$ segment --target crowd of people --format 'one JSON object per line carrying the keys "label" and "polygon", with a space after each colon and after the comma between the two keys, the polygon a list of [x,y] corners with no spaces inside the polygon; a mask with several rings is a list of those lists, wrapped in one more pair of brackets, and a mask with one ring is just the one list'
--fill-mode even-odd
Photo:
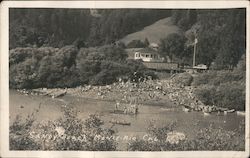
{"label": "crowd of people", "polygon": [[168,79],[160,80],[145,79],[141,79],[136,82],[130,80],[126,81],[120,80],[110,85],[99,86],[85,85],[74,88],[58,89],[60,88],[52,89],[42,88],[33,90],[29,93],[25,90],[18,90],[21,92],[25,92],[25,94],[47,94],[53,97],[53,94],[68,94],[73,96],[90,98],[97,99],[102,99],[116,102],[114,109],[118,111],[122,111],[127,114],[138,114],[138,105],[147,103],[149,101],[156,101],[154,102],[163,101],[170,101],[177,105],[184,107],[184,111],[201,111],[210,113],[216,111],[225,111],[229,109],[220,108],[213,105],[204,105],[194,94],[194,87],[190,86],[185,86],[182,84],[177,84],[175,76]]}

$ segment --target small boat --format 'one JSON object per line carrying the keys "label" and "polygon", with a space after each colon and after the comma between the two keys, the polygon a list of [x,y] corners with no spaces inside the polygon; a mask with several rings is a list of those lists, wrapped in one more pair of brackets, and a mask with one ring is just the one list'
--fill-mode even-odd
{"label": "small boat", "polygon": [[240,116],[245,116],[245,111],[237,111],[236,114]]}
{"label": "small boat", "polygon": [[184,105],[182,108],[183,111],[186,112],[190,112],[191,110],[191,108],[187,106]]}
{"label": "small boat", "polygon": [[211,112],[209,109],[210,108],[205,108],[203,111],[204,116],[209,116]]}
{"label": "small boat", "polygon": [[185,108],[184,106],[183,111],[185,112],[189,112],[192,111],[188,108]]}
{"label": "small boat", "polygon": [[110,122],[110,123],[122,125],[131,125],[131,123],[130,122],[126,122],[125,120],[120,121],[116,120],[112,120],[108,122]]}
{"label": "small boat", "polygon": [[211,114],[208,112],[203,112],[204,116],[209,116]]}
{"label": "small boat", "polygon": [[235,109],[233,109],[225,111],[228,113],[232,113],[235,112]]}
{"label": "small boat", "polygon": [[224,112],[224,111],[228,111],[228,108],[217,107],[217,111]]}
{"label": "small boat", "polygon": [[114,109],[113,113],[118,114],[124,114],[124,111],[122,110],[117,110],[119,109],[115,110]]}

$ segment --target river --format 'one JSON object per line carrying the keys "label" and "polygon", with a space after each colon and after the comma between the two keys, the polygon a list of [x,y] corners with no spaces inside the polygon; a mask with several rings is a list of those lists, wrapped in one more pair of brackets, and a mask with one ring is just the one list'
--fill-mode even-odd
{"label": "river", "polygon": [[[128,126],[116,125],[113,127],[119,136],[127,136],[131,137],[136,136],[142,137],[146,132],[148,125],[152,121],[158,126],[162,126],[173,121],[177,121],[176,131],[183,132],[187,135],[188,138],[193,138],[199,129],[206,127],[213,123],[214,128],[220,127],[226,130],[238,130],[240,122],[245,120],[243,116],[237,116],[236,113],[230,113],[226,115],[222,114],[217,114],[215,113],[208,116],[204,116],[202,112],[190,112],[186,113],[181,110],[181,108],[169,102],[162,106],[156,105],[143,105],[139,107],[139,113],[134,116],[130,115],[118,114],[111,113],[114,109],[114,102],[107,101],[103,100],[98,100],[67,95],[63,97],[54,99],[46,96],[37,96],[25,95],[18,92],[14,90],[10,90],[10,123],[12,123],[17,114],[25,117],[33,112],[38,108],[39,103],[41,107],[39,111],[36,115],[37,122],[38,121],[54,120],[62,116],[62,112],[60,110],[62,105],[66,103],[72,104],[77,108],[79,113],[78,116],[83,119],[87,118],[89,114],[93,114],[95,113],[100,115],[102,120],[104,120],[105,126],[111,127],[111,123],[108,122],[112,119],[125,120],[132,123]],[[122,143],[119,148],[124,150],[124,144]]]}

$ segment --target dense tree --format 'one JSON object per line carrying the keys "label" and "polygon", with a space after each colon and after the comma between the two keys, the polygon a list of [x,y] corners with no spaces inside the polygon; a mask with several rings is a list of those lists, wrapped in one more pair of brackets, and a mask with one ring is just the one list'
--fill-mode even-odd
{"label": "dense tree", "polygon": [[198,16],[198,20],[201,25],[199,26],[201,26],[197,32],[198,43],[197,46],[197,64],[198,64],[202,63],[208,65],[209,67],[211,63],[216,57],[219,52],[221,40],[220,39],[221,35],[221,31],[223,30],[224,17],[227,12],[223,11],[224,10],[212,11],[212,12],[208,10],[201,10]]}
{"label": "dense tree", "polygon": [[221,42],[220,48],[220,52],[217,56],[216,60],[215,61],[218,66],[222,68],[232,69],[232,68],[236,67],[238,62],[241,57],[245,52],[246,43],[245,42],[245,21],[241,22],[241,20],[245,18],[245,13],[243,12],[239,12],[239,10],[234,10],[229,12],[229,18],[226,19],[226,23],[227,27],[222,31],[222,35],[221,40],[223,40],[223,42]]}
{"label": "dense tree", "polygon": [[[139,61],[133,61],[127,60],[127,54],[123,48],[115,45],[107,45],[100,47],[81,48],[80,51],[77,47],[70,45],[59,49],[57,48],[46,47],[42,48],[19,48],[11,50],[10,59],[10,88],[27,88],[50,87],[74,87],[81,84],[102,85],[110,84],[116,81],[120,78],[127,80],[129,79],[137,81],[138,78],[143,78],[148,76],[152,76],[155,78],[154,74],[147,70],[143,64]],[[27,52],[18,60],[17,56],[19,52]],[[132,74],[137,73],[136,77]]]}
{"label": "dense tree", "polygon": [[132,40],[132,41],[128,43],[126,47],[129,48],[142,48],[146,47],[145,43],[144,43],[140,40]]}
{"label": "dense tree", "polygon": [[171,15],[172,22],[184,30],[186,30],[190,28],[193,24],[197,22],[197,11],[194,9],[185,9],[180,10],[172,10],[172,17]]}
{"label": "dense tree", "polygon": [[[185,32],[186,38],[182,34],[172,34],[161,40],[159,52],[164,56],[168,56],[178,62],[185,63],[191,63],[193,51],[194,35],[198,38],[196,58],[196,64],[205,64],[209,67],[213,62],[217,69],[231,69],[242,63],[242,55],[246,54],[246,10],[241,8],[237,9],[222,9],[210,10],[206,9],[198,10],[191,9],[181,10],[127,9],[100,9],[96,10],[84,9],[10,9],[9,17],[10,21],[9,25],[10,31],[9,39],[10,51],[9,55],[10,75],[10,86],[16,88],[53,87],[67,87],[76,86],[81,83],[96,84],[108,84],[114,82],[119,77],[132,78],[135,71],[141,76],[146,76],[148,72],[139,60],[135,62],[126,59],[127,55],[124,50],[125,44],[116,41],[126,35],[139,30],[160,19],[171,15],[172,21]],[[145,41],[133,40],[126,47],[144,47],[148,46],[149,42],[146,37]],[[195,34],[189,34],[186,32],[195,32]],[[69,44],[73,44],[73,46],[64,46]]]}
{"label": "dense tree", "polygon": [[140,30],[146,26],[151,24],[160,19],[170,15],[170,11],[168,10],[139,9],[98,9],[94,11],[90,9],[26,9],[16,8],[14,9],[10,9],[10,48],[33,46],[39,47],[44,46],[62,47],[71,44],[78,39],[79,39],[90,46],[100,46],[106,44],[111,44],[130,33]]}
{"label": "dense tree", "polygon": [[161,40],[160,47],[160,52],[164,57],[169,56],[172,60],[174,57],[181,58],[184,56],[184,48],[185,40],[186,40],[184,36],[176,33],[175,33],[168,35],[166,38]]}
{"label": "dense tree", "polygon": [[[177,25],[184,30],[188,30],[187,32],[195,31],[198,39],[197,50],[197,64],[203,63],[209,66],[213,62],[215,62],[216,67],[220,69],[226,69],[235,67],[242,54],[245,52],[246,22],[246,13],[244,9],[232,9],[210,10],[205,9],[203,10],[192,10],[172,10],[172,16],[171,16],[173,23]],[[193,43],[192,39],[189,39],[191,37],[188,37],[189,42]]]}
{"label": "dense tree", "polygon": [[197,46],[198,47],[197,51],[198,61],[205,64],[210,65],[212,61],[215,61],[219,68],[231,68],[236,66],[238,61],[243,53],[245,52],[245,35],[246,37],[245,30],[245,11],[241,9],[235,9],[231,10],[220,10],[212,12],[208,10],[200,11],[198,19],[201,25],[200,29],[198,32],[198,38],[199,42]]}
{"label": "dense tree", "polygon": [[10,31],[10,48],[21,47],[25,47],[30,45],[34,45],[39,47],[42,46],[46,46],[61,47],[71,43],[78,38],[86,39],[88,37],[91,20],[91,16],[89,10],[85,9],[80,9],[82,10],[76,9],[24,9],[17,8],[13,9],[10,9],[10,29],[13,31]]}
{"label": "dense tree", "polygon": [[99,45],[110,44],[125,36],[130,33],[138,31],[160,19],[163,18],[170,16],[170,10],[157,9],[110,9],[112,10],[103,9],[101,10],[97,10],[99,11],[101,15],[96,22],[99,27],[99,30],[91,30],[95,32],[93,32],[93,36],[91,36],[90,40],[92,41],[101,37],[102,40],[99,43]]}
{"label": "dense tree", "polygon": [[148,39],[146,37],[144,41],[144,46],[147,47],[151,44],[150,43]]}
{"label": "dense tree", "polygon": [[17,88],[25,88],[48,87],[61,87],[76,86],[78,81],[78,73],[74,70],[75,66],[75,59],[78,52],[76,47],[72,46],[66,46],[60,49],[48,47],[38,48],[17,48],[10,51],[10,87]]}
{"label": "dense tree", "polygon": [[76,67],[78,70],[80,77],[80,82],[83,84],[89,83],[92,84],[109,84],[117,80],[119,78],[118,77],[131,72],[126,62],[127,55],[125,51],[121,48],[118,46],[111,45],[113,46],[105,46],[98,48],[83,48],[80,50],[78,55],[76,59]]}

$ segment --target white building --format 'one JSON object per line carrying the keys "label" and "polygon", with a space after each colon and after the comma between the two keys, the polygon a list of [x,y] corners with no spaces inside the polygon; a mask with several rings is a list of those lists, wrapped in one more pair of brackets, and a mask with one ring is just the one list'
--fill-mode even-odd
{"label": "white building", "polygon": [[164,58],[160,56],[156,50],[152,48],[148,47],[146,48],[134,48],[126,49],[126,50],[128,53],[128,58],[131,59],[139,60],[140,59],[145,62],[163,62],[164,60]]}

